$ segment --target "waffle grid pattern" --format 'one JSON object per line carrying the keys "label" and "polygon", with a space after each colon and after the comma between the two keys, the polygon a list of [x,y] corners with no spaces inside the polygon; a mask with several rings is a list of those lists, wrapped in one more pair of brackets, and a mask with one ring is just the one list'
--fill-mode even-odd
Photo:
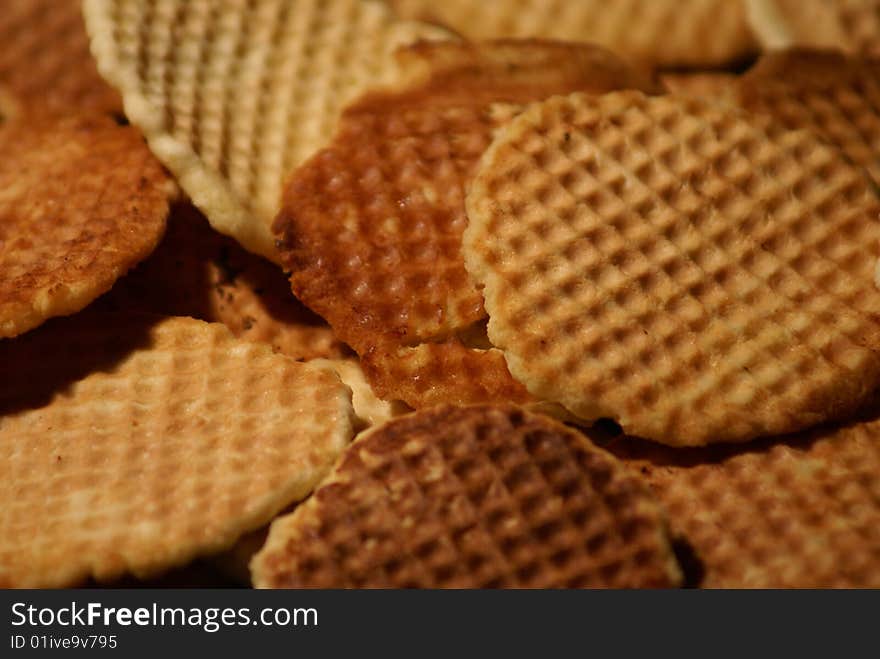
{"label": "waffle grid pattern", "polygon": [[389,0],[391,4],[402,17],[437,20],[472,39],[486,39],[508,37],[537,37],[574,41],[589,41],[606,47],[629,59],[665,66],[709,66],[727,63],[747,56],[754,47],[748,28],[745,12],[740,3],[723,0],[617,0],[610,2],[599,0],[495,0],[491,2],[474,2],[470,0],[447,0],[440,2],[425,0]]}
{"label": "waffle grid pattern", "polygon": [[[237,341],[223,327],[189,319],[156,320],[148,316],[94,314],[56,321],[14,342],[0,343],[0,359],[4,374],[28,372],[28,382],[2,377],[0,401],[7,412],[0,420],[0,579],[15,587],[62,587],[78,584],[90,576],[104,581],[130,572],[141,578],[230,546],[241,534],[263,525],[282,509],[307,495],[328,470],[351,437],[350,391],[332,373],[295,363],[263,346]],[[70,378],[70,384],[55,392],[50,384],[61,376]],[[94,368],[99,355],[109,363]]]}
{"label": "waffle grid pattern", "polygon": [[396,21],[386,7],[373,0],[255,0],[185,0],[85,0],[85,16],[101,72],[121,90],[131,120],[142,127],[154,151],[179,178],[183,187],[219,231],[233,236],[247,248],[276,260],[269,226],[279,207],[283,177],[330,139],[342,108],[367,86],[392,83],[398,73],[392,55],[397,46],[423,38],[443,38],[446,31],[426,25]]}
{"label": "waffle grid pattern", "polygon": [[552,99],[515,119],[488,151],[468,198],[469,227],[464,240],[468,269],[484,287],[491,342],[504,351],[511,371],[536,397],[558,402],[585,419],[609,416],[618,420],[629,433],[673,444],[699,444],[789,432],[856,409],[875,385],[880,374],[877,317],[880,295],[872,284],[880,237],[879,205],[863,174],[809,134],[754,125],[735,111],[694,99],[618,93],[594,99],[581,95]]}
{"label": "waffle grid pattern", "polygon": [[877,588],[880,584],[880,458],[880,424],[875,420],[835,429],[825,429],[771,443],[767,442],[741,450],[677,452],[623,442],[611,449],[641,471],[667,510],[674,534],[685,537],[693,547],[704,568],[703,588]]}
{"label": "waffle grid pattern", "polygon": [[396,420],[356,441],[332,474],[306,504],[273,524],[267,544],[251,564],[257,587],[598,587],[672,586],[678,579],[678,570],[667,541],[660,513],[641,483],[605,452],[591,446],[582,436],[547,419],[512,408],[437,408]]}
{"label": "waffle grid pattern", "polygon": [[363,356],[372,382],[383,396],[418,407],[445,402],[523,401],[528,397],[499,361],[461,338],[486,317],[481,295],[466,272],[461,254],[461,236],[467,222],[464,207],[465,190],[495,131],[520,110],[523,103],[574,90],[602,91],[628,86],[650,89],[652,84],[608,52],[594,47],[528,41],[479,44],[444,43],[407,49],[408,69],[426,72],[402,89],[368,93],[345,111],[332,143],[296,170],[285,186],[283,207],[273,226],[283,263],[291,270],[291,284],[296,296],[328,321],[339,337]]}
{"label": "waffle grid pattern", "polygon": [[795,47],[838,50],[857,55],[880,56],[880,3],[876,0],[746,0],[748,18],[759,40],[768,51]]}
{"label": "waffle grid pattern", "polygon": [[867,169],[875,181],[880,181],[880,163],[876,154],[880,151],[880,62],[854,59],[831,53],[793,53],[769,55],[738,82],[737,102],[748,110],[766,114],[788,128],[809,130],[824,138],[854,163]]}

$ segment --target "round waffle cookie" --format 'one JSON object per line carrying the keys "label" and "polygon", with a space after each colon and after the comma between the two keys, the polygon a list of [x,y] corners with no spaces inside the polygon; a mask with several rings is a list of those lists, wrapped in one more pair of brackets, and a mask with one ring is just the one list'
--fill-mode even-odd
{"label": "round waffle cookie", "polygon": [[114,285],[112,290],[95,303],[95,307],[102,310],[149,312],[164,315],[188,316],[211,322],[223,322],[238,338],[270,344],[277,351],[297,360],[320,358],[340,358],[352,352],[335,337],[329,326],[294,297],[285,276],[278,266],[246,251],[233,240],[214,231],[198,210],[190,204],[178,204],[172,208],[165,237],[152,255]]}
{"label": "round waffle cookie", "polygon": [[825,428],[773,441],[765,440],[743,447],[723,447],[676,450],[627,439],[612,442],[610,449],[643,474],[667,510],[673,533],[689,543],[699,567],[702,588],[880,588],[880,422],[876,411],[840,427]]}
{"label": "round waffle cookie", "polygon": [[789,51],[765,55],[739,82],[736,88],[736,103],[751,111],[766,114],[787,127],[795,129],[803,128],[814,132],[839,149],[853,162],[867,169],[876,182],[880,182],[880,60],[856,58],[829,51]]}
{"label": "round waffle cookie", "polygon": [[83,22],[79,0],[2,0],[3,19],[0,23],[0,85],[4,85],[29,106],[29,111],[42,110],[69,115],[72,109],[102,113],[122,113],[122,102],[117,92],[104,81],[98,73],[89,48],[89,43]]}
{"label": "round waffle cookie", "polygon": [[728,0],[565,0],[498,0],[479,2],[471,0],[388,0],[392,7],[403,17],[434,21],[447,26],[472,39],[487,39],[507,37],[537,37],[598,43],[629,59],[651,65],[700,67],[726,64],[746,58],[756,49],[742,4]]}
{"label": "round waffle cookie", "polygon": [[480,349],[489,345],[479,334],[485,317],[481,295],[467,276],[459,249],[465,221],[464,189],[495,129],[519,110],[518,104],[573,90],[598,92],[627,87],[654,89],[651,83],[608,52],[595,47],[536,41],[513,42],[421,44],[400,53],[412,78],[408,86],[369,93],[345,110],[333,142],[301,166],[286,183],[283,207],[274,224],[283,263],[292,271],[291,282],[295,295],[329,322],[338,336],[360,354],[379,396],[403,400],[414,408],[444,402],[526,401],[526,391],[511,379],[500,359]]}
{"label": "round waffle cookie", "polygon": [[0,338],[15,336],[42,323],[47,318],[76,312],[110,288],[116,279],[155,249],[165,229],[169,197],[174,193],[174,186],[134,128],[118,126],[110,117],[35,118],[25,111],[0,124],[0,224]]}
{"label": "round waffle cookie", "polygon": [[312,497],[289,515],[276,519],[263,548],[250,563],[254,585],[263,588],[304,587],[418,587],[441,588],[510,587],[672,587],[681,579],[661,513],[642,481],[580,434],[544,416],[531,414],[512,406],[438,407],[396,419],[358,438]]}
{"label": "round waffle cookie", "polygon": [[678,446],[734,441],[798,430],[855,410],[880,381],[880,293],[872,282],[880,246],[880,204],[865,174],[807,131],[790,131],[725,106],[688,97],[648,97],[634,91],[594,97],[579,94],[551,99],[528,110],[503,129],[485,155],[467,198],[468,224],[463,245],[468,270],[484,287],[490,341],[504,351],[511,373],[539,398],[557,402],[583,419],[613,417],[631,434]]}
{"label": "round waffle cookie", "polygon": [[373,0],[84,0],[83,10],[100,72],[121,91],[129,119],[142,128],[154,152],[175,175],[183,188],[219,232],[232,236],[248,249],[277,261],[269,226],[279,207],[283,177],[330,139],[342,108],[369,85],[390,83],[398,74],[392,53],[399,45],[423,38],[445,38],[449,33],[437,27],[395,20],[389,9]]}
{"label": "round waffle cookie", "polygon": [[18,339],[0,343],[0,584],[17,587],[62,587],[80,583],[90,576],[103,582],[126,573],[144,577],[228,547],[240,536],[267,523],[279,511],[306,496],[331,467],[352,436],[350,391],[330,372],[294,362],[264,346],[237,340],[221,325],[189,319],[163,319],[147,315],[86,313],[52,322]]}
{"label": "round waffle cookie", "polygon": [[880,0],[745,0],[748,20],[757,38],[766,50],[777,50],[794,47],[803,47],[836,49],[855,54],[880,55]]}

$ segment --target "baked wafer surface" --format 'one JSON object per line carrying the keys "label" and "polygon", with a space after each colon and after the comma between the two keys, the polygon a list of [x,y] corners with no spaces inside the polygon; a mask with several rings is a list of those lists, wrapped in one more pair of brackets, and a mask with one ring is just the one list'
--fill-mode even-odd
{"label": "baked wafer surface", "polygon": [[519,110],[518,104],[577,89],[597,92],[624,87],[652,88],[652,83],[600,48],[539,41],[504,41],[481,44],[424,44],[400,53],[414,79],[406,88],[368,93],[345,111],[333,142],[296,170],[285,186],[283,209],[274,223],[283,264],[292,271],[291,285],[298,298],[329,321],[337,335],[363,357],[368,374],[382,397],[402,400],[414,407],[444,402],[527,401],[525,389],[511,379],[498,356],[487,353],[479,334],[485,315],[481,295],[467,275],[460,253],[461,235],[465,225],[464,196],[466,186],[495,129]]}
{"label": "baked wafer surface", "polygon": [[269,347],[237,340],[223,326],[190,319],[162,319],[148,315],[95,313],[55,320],[27,335],[0,344],[0,583],[16,587],[61,587],[79,584],[90,576],[103,582],[127,573],[145,577],[228,547],[240,536],[267,523],[279,511],[308,494],[352,437],[350,391],[330,371],[310,367],[273,353]]}
{"label": "baked wafer surface", "polygon": [[233,240],[214,231],[201,213],[189,203],[172,207],[165,236],[153,254],[114,285],[112,290],[95,303],[96,307],[105,310],[146,312],[164,315],[188,316],[211,322],[222,322],[238,337],[271,345],[273,349],[297,360],[320,358],[342,358],[352,352],[336,338],[327,323],[302,305],[293,295],[286,277],[277,265],[246,251]]}
{"label": "baked wafer surface", "polygon": [[765,55],[738,83],[736,89],[736,102],[750,111],[765,114],[789,128],[810,130],[837,148],[854,163],[867,169],[875,181],[880,181],[880,60],[855,57],[832,51],[793,50]]}
{"label": "baked wafer surface", "polygon": [[173,185],[136,130],[100,116],[36,117],[24,111],[0,125],[0,223],[0,338],[15,336],[42,323],[49,317],[74,313],[108,290],[119,276],[151,253],[163,235]]}
{"label": "baked wafer surface", "polygon": [[545,417],[510,406],[439,407],[399,418],[358,438],[315,494],[291,514],[273,522],[267,542],[250,564],[255,586],[264,588],[295,587],[670,587],[679,583],[679,571],[667,538],[662,515],[643,483],[605,452],[592,445],[581,435]]}
{"label": "baked wafer surface", "polygon": [[470,223],[463,239],[467,268],[484,289],[489,339],[504,352],[511,371],[536,397],[557,402],[582,418],[614,417],[628,433],[675,445],[736,441],[797,430],[854,411],[877,385],[880,296],[872,281],[880,243],[879,203],[865,174],[809,132],[787,130],[727,107],[693,98],[622,92],[596,98],[575,94],[536,105],[507,125],[486,153],[466,201]]}
{"label": "baked wafer surface", "polygon": [[880,588],[880,423],[876,410],[840,426],[823,428],[780,439],[764,440],[744,446],[677,450],[628,439],[615,441],[610,448],[649,481],[668,514],[673,534],[689,542],[702,568],[701,587],[714,588]]}
{"label": "baked wafer surface", "polygon": [[680,95],[695,96],[701,98],[709,99],[719,102],[729,102],[735,83],[738,78],[736,74],[725,71],[706,71],[692,72],[674,72],[664,73],[659,76],[660,81],[670,92]]}
{"label": "baked wafer surface", "polygon": [[404,17],[435,21],[448,26],[471,39],[486,39],[508,37],[537,37],[598,43],[627,58],[648,64],[666,66],[707,66],[728,63],[748,56],[755,46],[749,30],[744,7],[740,2],[721,0],[496,0],[489,2],[476,2],[469,0],[446,0],[442,2],[427,0],[388,0],[397,12]]}
{"label": "baked wafer surface", "polygon": [[177,177],[181,185],[218,231],[230,235],[250,250],[277,260],[268,226],[279,207],[283,177],[326,142],[332,134],[341,109],[367,86],[392,82],[399,75],[391,54],[397,46],[423,38],[440,38],[448,33],[435,27],[396,20],[387,8],[374,0],[218,0],[85,0],[83,10],[100,71],[122,94],[128,118],[142,128],[154,152]]}
{"label": "baked wafer surface", "polygon": [[880,2],[876,0],[745,0],[749,22],[757,38],[765,49],[774,50],[796,47],[824,48],[840,50],[848,53],[876,56],[880,55]]}
{"label": "baked wafer surface", "polygon": [[89,43],[81,13],[79,0],[2,0],[3,19],[0,23],[0,82],[27,104],[30,110],[42,110],[68,115],[72,109],[102,113],[122,113],[122,102],[117,92],[105,82],[99,74],[89,49]]}

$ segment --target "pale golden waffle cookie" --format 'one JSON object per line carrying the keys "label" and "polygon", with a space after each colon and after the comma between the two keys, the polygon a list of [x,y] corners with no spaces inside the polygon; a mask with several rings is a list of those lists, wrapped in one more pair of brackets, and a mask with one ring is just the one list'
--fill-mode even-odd
{"label": "pale golden waffle cookie", "polygon": [[460,253],[461,235],[465,225],[464,190],[495,129],[519,110],[518,104],[577,89],[599,93],[624,86],[653,90],[652,83],[602,48],[536,41],[422,45],[401,53],[414,82],[405,88],[371,92],[346,109],[333,142],[298,169],[286,183],[283,208],[274,225],[283,263],[292,271],[291,282],[297,297],[327,320],[338,336],[362,355],[369,378],[383,399],[401,399],[414,408],[444,402],[528,401],[525,389],[512,381],[501,360],[479,349],[479,325],[485,318],[481,295],[467,276]]}
{"label": "pale golden waffle cookie", "polygon": [[829,48],[855,54],[880,55],[880,0],[745,0],[749,22],[758,40],[766,50],[775,50],[794,47]]}
{"label": "pale golden waffle cookie", "polygon": [[277,260],[269,226],[279,207],[283,177],[330,139],[341,109],[368,86],[391,83],[399,74],[392,55],[397,46],[424,38],[444,38],[448,33],[433,26],[396,20],[386,6],[371,0],[85,0],[83,9],[100,72],[121,91],[129,119],[143,130],[154,152],[175,175],[182,186],[219,232],[232,236],[248,249]]}
{"label": "pale golden waffle cookie", "polygon": [[35,118],[24,110],[18,116],[0,124],[0,258],[0,338],[16,336],[42,323],[49,317],[75,313],[110,288],[116,279],[154,250],[165,229],[169,199],[175,187],[134,128],[119,126],[109,117]]}
{"label": "pale golden waffle cookie", "polygon": [[172,209],[167,232],[161,244],[150,257],[117,283],[109,293],[96,302],[96,308],[105,310],[149,312],[166,315],[190,316],[207,321],[224,323],[238,338],[270,344],[273,349],[297,360],[320,358],[340,358],[352,353],[335,336],[326,322],[304,307],[292,294],[286,277],[278,266],[246,251],[233,240],[214,231],[199,211],[189,204],[179,204]]}
{"label": "pale golden waffle cookie", "polygon": [[739,1],[727,0],[501,0],[486,1],[463,0],[387,0],[402,17],[433,21],[447,26],[472,39],[541,37],[564,40],[593,42],[606,47],[631,60],[657,66],[717,66],[747,58],[756,48],[747,20],[745,9]]}
{"label": "pale golden waffle cookie", "polygon": [[352,391],[352,402],[359,430],[382,424],[394,417],[411,410],[399,401],[392,401],[384,400],[377,396],[367,379],[360,363],[357,359],[316,359],[311,361],[311,366],[331,369]]}
{"label": "pale golden waffle cookie", "polygon": [[272,352],[269,347],[237,340],[222,325],[181,318],[161,320],[149,315],[88,313],[55,321],[17,340],[0,342],[0,455],[0,577],[8,587],[60,587],[78,584],[91,577],[103,582],[128,572],[142,578],[229,547],[240,536],[267,523],[279,511],[307,495],[330,468],[352,436],[350,392],[333,373],[304,365]]}
{"label": "pale golden waffle cookie", "polygon": [[673,72],[661,74],[660,81],[671,93],[702,98],[719,102],[727,103],[731,102],[734,85],[739,76],[734,73],[714,71],[703,71],[701,72]]}
{"label": "pale golden waffle cookie", "polygon": [[0,6],[3,16],[0,26],[0,85],[6,86],[28,106],[30,111],[44,110],[59,114],[70,115],[71,109],[109,114],[122,113],[122,101],[118,94],[99,74],[89,49],[89,42],[83,21],[79,0],[4,0]]}
{"label": "pale golden waffle cookie", "polygon": [[854,411],[880,380],[880,294],[872,280],[880,246],[880,205],[865,174],[808,132],[787,130],[724,106],[692,98],[623,92],[596,98],[577,94],[535,105],[504,128],[486,154],[466,200],[469,222],[463,245],[468,270],[484,287],[489,339],[504,352],[511,372],[538,398],[557,402],[585,420],[611,416],[629,433],[676,446],[737,441],[798,430]]}
{"label": "pale golden waffle cookie", "polygon": [[304,587],[672,587],[681,577],[670,546],[662,513],[640,479],[581,435],[544,416],[531,414],[512,406],[440,407],[399,418],[358,438],[312,497],[290,514],[273,522],[266,544],[250,564],[255,586],[263,588]]}
{"label": "pale golden waffle cookie", "polygon": [[715,588],[880,588],[880,425],[876,411],[860,419],[835,428],[823,428],[778,440],[757,442],[741,448],[670,449],[632,440],[618,440],[610,448],[642,473],[665,506],[674,535],[683,537],[691,546],[702,570],[701,587]]}
{"label": "pale golden waffle cookie", "polygon": [[[352,391],[352,402],[355,418],[355,431],[365,432],[371,427],[381,425],[393,418],[412,410],[398,401],[385,401],[377,397],[370,385],[357,359],[314,359],[308,364],[313,367],[331,369]],[[212,561],[225,575],[238,583],[250,585],[249,561],[264,545],[268,532],[268,526],[243,536],[229,551],[216,556]]]}
{"label": "pale golden waffle cookie", "polygon": [[736,102],[750,111],[765,114],[789,128],[810,130],[841,150],[851,161],[867,169],[876,182],[880,182],[880,60],[854,58],[830,51],[790,51],[766,55],[737,83]]}
{"label": "pale golden waffle cookie", "polygon": [[[372,427],[381,425],[393,418],[411,411],[408,407],[398,401],[385,401],[377,397],[366,378],[357,359],[314,359],[308,364],[313,367],[331,369],[352,391],[352,402],[355,418],[354,422],[355,430],[363,433]],[[212,561],[226,575],[238,583],[250,585],[249,561],[264,545],[268,532],[268,526],[243,536],[229,551],[216,556]]]}

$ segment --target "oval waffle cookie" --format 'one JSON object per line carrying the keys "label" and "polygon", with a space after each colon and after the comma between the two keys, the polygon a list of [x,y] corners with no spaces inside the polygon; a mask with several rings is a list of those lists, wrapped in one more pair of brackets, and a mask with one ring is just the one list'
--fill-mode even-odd
{"label": "oval waffle cookie", "polygon": [[16,117],[0,122],[0,246],[0,338],[15,336],[35,327],[50,317],[75,313],[110,288],[119,276],[151,253],[163,236],[173,184],[134,128],[118,125],[109,117],[36,118],[24,110]]}
{"label": "oval waffle cookie", "polygon": [[675,450],[626,439],[613,442],[610,449],[639,471],[650,484],[668,512],[674,535],[684,538],[692,548],[702,574],[699,585],[708,588],[880,588],[880,422],[876,409],[840,426],[820,429],[772,441],[765,440],[745,447],[711,447],[707,449]]}
{"label": "oval waffle cookie", "polygon": [[837,148],[854,163],[867,169],[876,182],[880,182],[880,60],[856,58],[829,51],[796,51],[766,54],[736,85],[736,102],[750,111],[766,114],[787,128],[811,130]]}
{"label": "oval waffle cookie", "polygon": [[467,269],[483,285],[491,342],[504,351],[510,370],[537,397],[559,403],[581,418],[613,417],[631,434],[675,445],[699,445],[794,431],[855,410],[880,380],[880,293],[872,282],[880,245],[880,205],[865,174],[811,134],[787,130],[723,106],[691,98],[623,92],[595,98],[580,94],[551,99],[528,110],[504,128],[486,153],[466,201],[470,223],[463,239]]}
{"label": "oval waffle cookie", "polygon": [[743,5],[737,0],[494,0],[486,1],[462,0],[388,0],[401,16],[439,22],[472,39],[485,39],[505,37],[538,37],[598,43],[629,59],[651,65],[670,67],[678,66],[705,67],[721,65],[745,58],[755,49]]}
{"label": "oval waffle cookie", "polygon": [[0,342],[0,584],[10,587],[64,587],[78,584],[91,577],[103,582],[127,573],[145,577],[228,547],[240,536],[267,523],[279,511],[306,496],[329,469],[352,436],[351,392],[328,370],[309,367],[273,353],[269,347],[237,340],[223,326],[190,319],[164,319],[146,315],[89,313],[54,321],[21,338]]}
{"label": "oval waffle cookie", "polygon": [[629,87],[653,90],[653,84],[610,53],[595,47],[539,41],[423,44],[400,53],[413,79],[406,87],[367,93],[345,111],[332,143],[295,171],[285,186],[283,207],[274,224],[283,263],[292,271],[291,285],[298,298],[328,321],[338,336],[362,355],[366,371],[381,398],[401,399],[414,408],[444,402],[528,401],[527,392],[509,377],[500,355],[486,350],[489,344],[478,336],[485,317],[481,295],[467,276],[460,252],[466,186],[495,129],[519,110],[518,104],[573,90],[597,92]]}
{"label": "oval waffle cookie", "polygon": [[255,586],[264,588],[301,587],[671,587],[680,579],[660,510],[641,481],[608,454],[592,445],[584,436],[548,418],[510,406],[440,407],[396,419],[358,438],[314,495],[291,514],[273,522],[266,544],[250,563]]}
{"label": "oval waffle cookie", "polygon": [[127,116],[144,131],[151,147],[218,231],[236,238],[245,248],[277,261],[269,226],[279,207],[283,177],[329,140],[342,108],[369,85],[391,83],[398,74],[392,54],[397,46],[424,38],[444,38],[449,33],[437,27],[395,20],[389,9],[372,0],[87,0],[82,5],[99,70],[122,94]]}

